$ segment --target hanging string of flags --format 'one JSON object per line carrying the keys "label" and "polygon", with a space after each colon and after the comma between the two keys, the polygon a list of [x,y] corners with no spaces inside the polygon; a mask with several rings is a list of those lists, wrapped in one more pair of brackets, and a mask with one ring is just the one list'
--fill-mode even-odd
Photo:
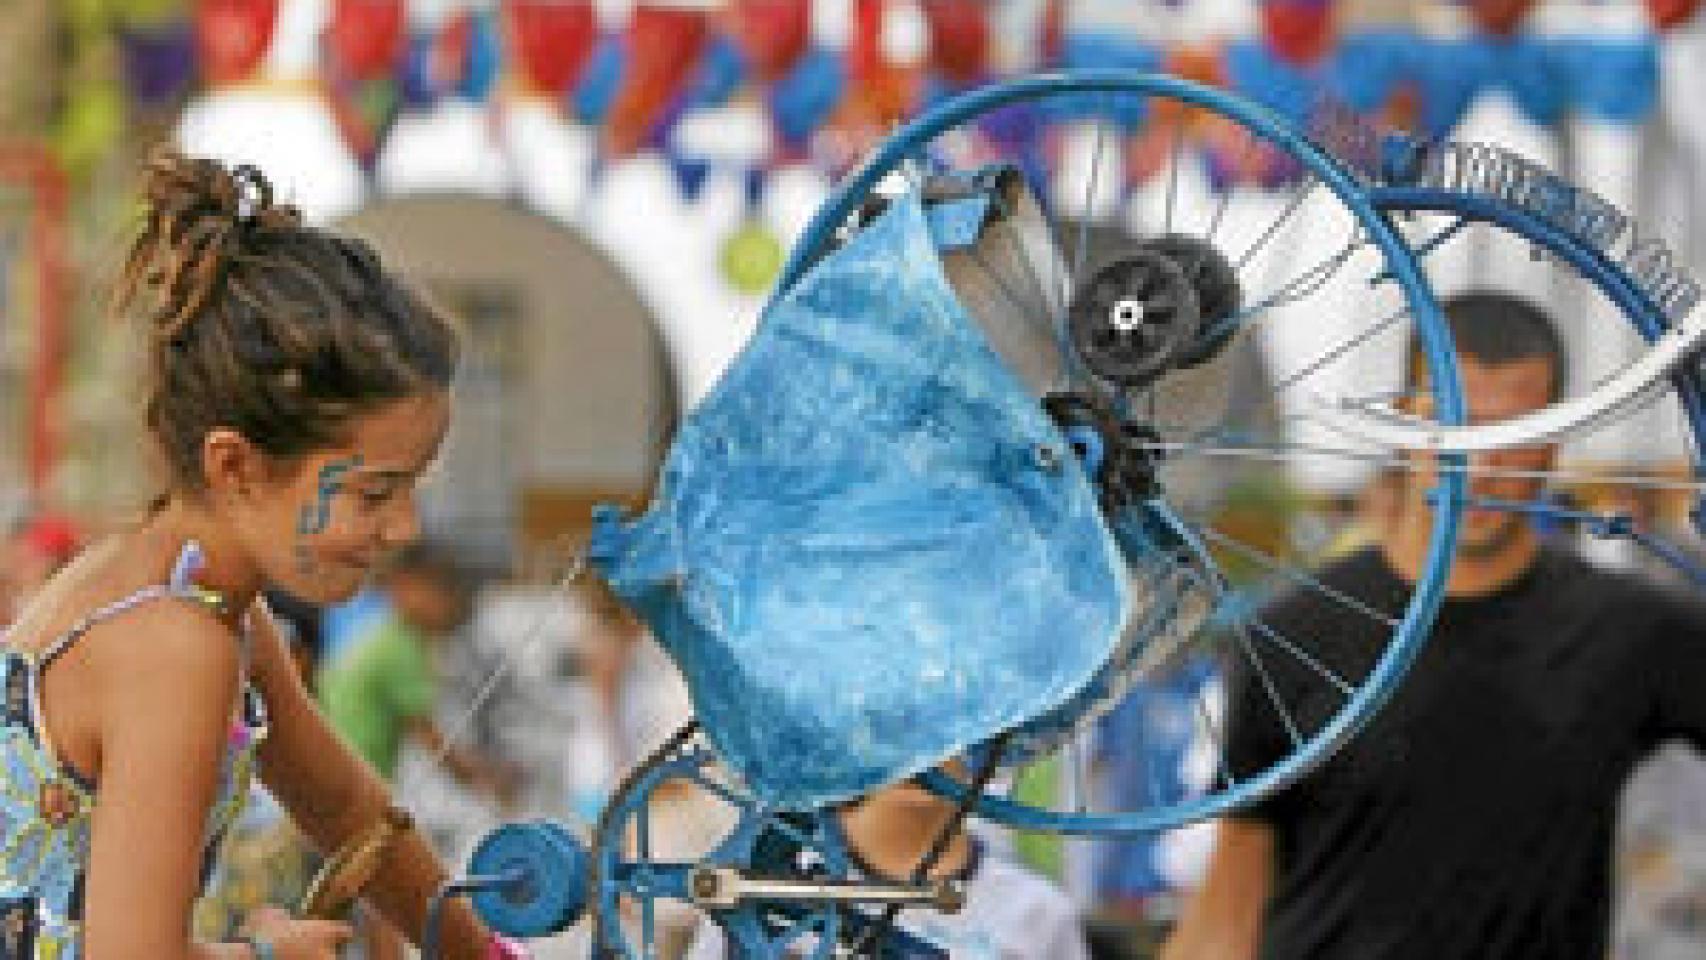
{"label": "hanging string of flags", "polygon": [[[1435,36],[1406,25],[1338,27],[1334,0],[1259,0],[1256,34],[1185,47],[1167,47],[1128,32],[1072,23],[1068,0],[1030,0],[1042,12],[1029,20],[1026,57],[997,56],[1011,23],[997,21],[1004,0],[839,0],[851,11],[844,45],[828,47],[815,35],[813,0],[718,0],[710,5],[672,0],[635,0],[622,23],[609,23],[596,0],[497,0],[480,4],[432,4],[442,14],[428,24],[406,0],[330,0],[313,83],[328,98],[353,152],[371,164],[400,112],[428,110],[447,97],[485,103],[498,94],[548,99],[569,119],[596,129],[606,159],[652,149],[668,157],[690,191],[706,163],[678,154],[671,133],[691,112],[744,101],[760,106],[771,128],[771,151],[759,167],[806,161],[834,169],[855,160],[860,146],[940,97],[1017,70],[1094,66],[1168,69],[1229,87],[1297,117],[1324,93],[1360,112],[1395,113],[1428,135],[1446,134],[1487,92],[1503,92],[1538,124],[1578,113],[1618,123],[1640,123],[1656,106],[1661,33],[1691,18],[1701,0],[1645,0],[1648,29],[1623,36],[1525,32],[1534,0],[1468,0],[1467,13],[1477,29],[1458,36]],[[254,83],[263,78],[282,0],[195,0],[183,18],[124,24],[120,37],[130,96],[145,105],[182,97],[188,90]],[[1023,140],[1074,111],[1064,103],[1055,115],[1005,119],[984,132],[995,141]],[[1268,179],[1285,173],[1228,161],[1208,164],[1221,180]],[[1129,178],[1141,181],[1155,151],[1132,148]]]}

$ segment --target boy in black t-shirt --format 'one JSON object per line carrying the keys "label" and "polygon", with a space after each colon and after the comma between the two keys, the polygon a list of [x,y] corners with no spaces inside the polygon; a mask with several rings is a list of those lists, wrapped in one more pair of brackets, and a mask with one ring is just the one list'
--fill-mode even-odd
{"label": "boy in black t-shirt", "polygon": [[[1429,641],[1389,704],[1333,758],[1288,788],[1222,822],[1206,879],[1163,954],[1164,960],[1551,960],[1601,960],[1607,953],[1614,825],[1618,795],[1634,764],[1668,739],[1706,746],[1706,608],[1633,578],[1597,571],[1572,555],[1543,546],[1528,522],[1515,513],[1472,511],[1466,514],[1444,604]],[[1560,395],[1564,363],[1558,335],[1543,313],[1516,298],[1481,292],[1446,303],[1472,421],[1490,423],[1540,408]],[[1422,497],[1428,478],[1414,476],[1403,506],[1378,544],[1317,572],[1324,584],[1388,617],[1399,616],[1425,556],[1431,515]],[[1389,639],[1390,625],[1312,589],[1280,597],[1259,618],[1351,683],[1364,678]],[[1291,735],[1263,687],[1247,676],[1232,682],[1227,758],[1235,776],[1267,768],[1291,750]],[[1263,665],[1300,734],[1313,734],[1342,706],[1341,694],[1293,658],[1264,657]],[[1550,447],[1497,452],[1473,459],[1501,475],[1472,474],[1472,496],[1521,502],[1535,501],[1556,454]]]}

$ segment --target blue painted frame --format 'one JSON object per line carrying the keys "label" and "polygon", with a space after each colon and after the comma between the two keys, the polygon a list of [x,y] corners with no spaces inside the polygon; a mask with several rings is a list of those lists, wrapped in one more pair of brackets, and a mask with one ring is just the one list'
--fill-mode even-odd
{"label": "blue painted frame", "polygon": [[[689,874],[699,864],[638,861],[625,851],[626,825],[634,823],[638,835],[644,835],[653,793],[666,781],[690,781],[741,812],[733,832],[702,863],[749,868],[753,845],[776,811],[731,787],[713,788],[701,770],[716,759],[709,749],[695,746],[654,766],[625,790],[606,817],[611,833],[593,837],[596,866],[589,899],[596,904],[595,949],[622,960],[647,960],[655,947],[654,902],[661,899],[689,902]],[[765,934],[758,907],[747,904],[720,917],[719,924],[741,950],[738,956],[761,960],[772,947]],[[846,877],[851,868],[843,840],[830,812],[819,813],[820,836],[802,839],[817,841],[810,846],[823,858],[825,871],[832,877]],[[641,901],[641,941],[638,954],[620,929],[620,901],[625,896]],[[820,911],[826,923],[808,960],[828,960],[843,919],[836,910]]]}

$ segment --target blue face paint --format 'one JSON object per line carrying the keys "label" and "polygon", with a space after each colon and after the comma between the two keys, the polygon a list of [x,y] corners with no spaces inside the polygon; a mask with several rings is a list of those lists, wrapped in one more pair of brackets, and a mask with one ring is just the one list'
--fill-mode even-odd
{"label": "blue face paint", "polygon": [[[314,504],[301,507],[298,514],[297,532],[300,537],[312,536],[323,532],[330,523],[331,499],[342,489],[346,475],[363,465],[363,457],[358,454],[349,458],[332,461],[320,469],[316,485],[316,500]],[[299,542],[293,547],[298,572],[305,576],[312,575],[316,568],[312,554],[305,543]]]}
{"label": "blue face paint", "polygon": [[350,458],[331,462],[321,469],[317,483],[317,495],[315,504],[300,509],[297,533],[304,535],[314,535],[324,531],[329,522],[331,498],[342,489],[344,475],[362,466],[363,458],[359,454]]}

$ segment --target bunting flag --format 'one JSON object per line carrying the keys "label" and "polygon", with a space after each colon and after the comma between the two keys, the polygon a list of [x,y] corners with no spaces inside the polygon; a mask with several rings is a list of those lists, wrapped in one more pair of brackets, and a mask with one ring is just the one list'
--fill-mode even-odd
{"label": "bunting flag", "polygon": [[713,30],[706,44],[694,73],[685,90],[685,106],[689,110],[722,106],[752,84],[747,60],[737,40],[726,31]]}
{"label": "bunting flag", "polygon": [[1494,37],[1509,37],[1515,34],[1535,5],[1536,0],[1469,0],[1469,15],[1479,29]]}
{"label": "bunting flag", "polygon": [[847,81],[845,61],[828,50],[814,49],[807,52],[789,73],[770,89],[767,103],[780,148],[791,159],[804,159],[810,141],[834,113],[843,99]]}
{"label": "bunting flag", "polygon": [[[1175,137],[1182,128],[1194,140],[1200,139],[1204,111],[1187,109],[1180,101],[1159,98],[1152,104],[1151,121],[1143,124],[1125,143],[1124,152],[1125,189],[1129,190],[1148,182],[1165,171],[1171,160]],[[1218,51],[1180,49],[1163,56],[1160,51],[1150,51],[1159,70],[1206,85],[1224,87],[1226,83],[1223,61]],[[1073,52],[1077,44],[1075,38],[1068,37],[1065,44],[1068,60],[1084,54]]]}
{"label": "bunting flag", "polygon": [[556,98],[565,96],[580,79],[599,39],[597,10],[591,0],[507,0],[503,8],[518,79],[529,90]]}
{"label": "bunting flag", "polygon": [[402,98],[397,80],[398,64],[404,62],[408,49],[405,0],[334,0],[321,45],[328,102],[343,140],[364,169],[372,169],[385,135],[400,109]]}
{"label": "bunting flag", "polygon": [[144,111],[160,109],[175,103],[191,88],[195,78],[197,41],[195,32],[188,23],[181,21],[166,21],[159,23],[121,23],[118,29],[119,50],[123,80],[131,103]]}
{"label": "bunting flag", "polygon": [[494,18],[485,12],[465,10],[456,14],[435,31],[418,33],[409,39],[402,74],[402,94],[405,107],[424,110],[443,97],[453,95],[476,101],[485,101],[503,68],[502,43]]}
{"label": "bunting flag", "polygon": [[1701,0],[1644,0],[1650,18],[1655,27],[1660,30],[1670,30],[1682,25],[1691,19],[1699,8]]}
{"label": "bunting flag", "polygon": [[924,0],[923,11],[930,27],[930,64],[937,78],[951,88],[964,89],[987,80],[990,72],[991,36],[988,3],[984,0]]}
{"label": "bunting flag", "polygon": [[808,49],[811,29],[811,0],[729,0],[725,18],[726,28],[753,79],[765,86],[775,83],[794,69]]}
{"label": "bunting flag", "polygon": [[1064,44],[1067,0],[1045,0],[1045,6],[1042,18],[1038,68],[1045,68],[1058,63]]}
{"label": "bunting flag", "polygon": [[198,0],[195,9],[195,43],[198,62],[203,80],[208,86],[221,86],[244,82],[253,75],[270,46],[278,14],[279,0]]}
{"label": "bunting flag", "polygon": [[689,204],[699,200],[713,170],[713,164],[707,159],[689,156],[675,149],[664,147],[661,152],[674,178],[681,197]]}
{"label": "bunting flag", "polygon": [[704,9],[672,7],[641,3],[634,8],[626,31],[621,80],[604,125],[604,149],[613,156],[627,156],[655,140],[669,117],[699,61],[709,36],[709,15]]}
{"label": "bunting flag", "polygon": [[850,83],[856,89],[874,82],[884,67],[881,46],[881,41],[888,0],[853,0],[852,31],[847,43],[846,59]]}
{"label": "bunting flag", "polygon": [[1420,92],[1421,133],[1434,138],[1444,137],[1461,122],[1479,96],[1491,90],[1507,93],[1528,120],[1542,127],[1554,124],[1574,106],[1565,99],[1571,88],[1561,70],[1563,65],[1555,44],[1526,36],[1499,37],[1490,35],[1427,45],[1414,63]]}
{"label": "bunting flag", "polygon": [[567,100],[570,111],[580,123],[601,127],[621,85],[624,60],[624,43],[620,34],[612,33],[602,36],[594,46],[588,63],[584,66],[582,78]]}
{"label": "bunting flag", "polygon": [[1269,46],[1278,57],[1290,64],[1301,67],[1314,65],[1325,59],[1336,43],[1332,0],[1261,0],[1260,19],[1264,36]]}
{"label": "bunting flag", "polygon": [[921,102],[924,89],[924,65],[928,50],[908,49],[913,40],[928,45],[928,22],[923,21],[923,37],[911,36],[910,28],[921,25],[911,17],[924,18],[914,0],[854,0],[853,30],[846,54],[846,92],[830,123],[831,132],[817,158],[828,170],[838,175],[848,169],[897,124],[910,115]]}
{"label": "bunting flag", "polygon": [[393,76],[406,51],[407,43],[405,0],[334,0],[325,32],[323,49],[330,71],[339,78],[351,81],[370,81]]}
{"label": "bunting flag", "polygon": [[[1363,115],[1382,115],[1434,137],[1449,135],[1483,92],[1507,92],[1531,120],[1542,125],[1575,114],[1637,124],[1656,110],[1658,38],[1546,37],[1521,30],[1536,0],[1439,0],[1463,6],[1477,28],[1470,37],[1432,38],[1396,25],[1370,25],[1339,35],[1335,0],[1260,0],[1260,34],[1212,47],[1160,48],[1119,30],[1067,25],[1065,0],[1027,0],[1024,11],[1001,0],[849,0],[846,42],[814,46],[814,0],[636,0],[624,23],[605,22],[602,0],[498,0],[477,8],[463,3],[435,30],[410,32],[408,0],[326,0],[320,79],[356,155],[372,159],[399,109],[425,109],[446,95],[483,101],[505,75],[514,90],[551,98],[576,122],[600,128],[606,159],[666,146],[674,122],[691,111],[750,95],[763,105],[776,135],[767,163],[807,161],[832,174],[843,171],[897,124],[940,97],[1014,73],[1060,66],[1160,70],[1247,94],[1295,118],[1323,93]],[[169,109],[197,74],[208,87],[242,83],[264,70],[282,0],[194,0],[188,16],[121,24],[119,52],[132,108]],[[1164,163],[1170,144],[1155,133],[1185,125],[1192,149],[1205,150],[1217,182],[1271,181],[1276,173],[1221,123],[1202,123],[1203,113],[1169,100],[1134,99],[1112,119],[1133,136],[1126,150],[1128,180],[1143,183]],[[1044,164],[1050,128],[1087,116],[1092,99],[1063,97],[1025,109],[1012,108],[984,118],[967,151],[991,150],[1033,171]],[[1642,0],[1657,30],[1671,29],[1698,15],[1699,0]],[[685,191],[694,192],[703,176],[691,162],[673,163]]]}
{"label": "bunting flag", "polygon": [[1381,112],[1399,98],[1414,102],[1417,57],[1424,55],[1424,44],[1410,31],[1392,28],[1381,28],[1359,32],[1340,38],[1331,65],[1333,94],[1339,102],[1357,112],[1371,115]]}

